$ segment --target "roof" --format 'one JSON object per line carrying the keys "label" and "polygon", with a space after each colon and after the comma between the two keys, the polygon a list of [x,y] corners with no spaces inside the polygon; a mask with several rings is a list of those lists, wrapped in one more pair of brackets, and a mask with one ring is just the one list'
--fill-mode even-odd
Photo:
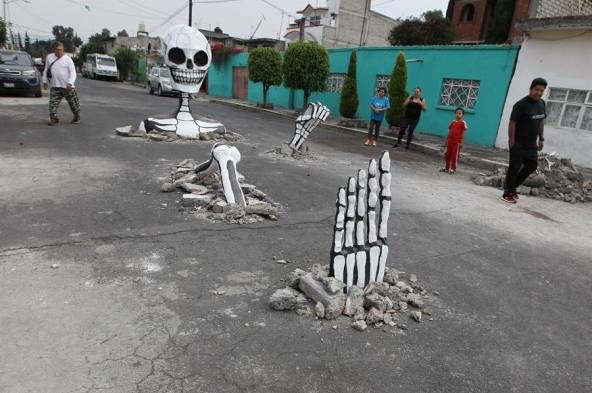
{"label": "roof", "polygon": [[208,38],[212,38],[223,39],[229,38],[230,36],[229,34],[208,30],[202,29],[200,29],[198,30]]}
{"label": "roof", "polygon": [[588,29],[592,28],[592,16],[566,16],[562,17],[558,17],[542,18],[530,19],[517,23],[516,27],[521,30],[526,32],[533,31],[564,30],[575,30]]}
{"label": "roof", "polygon": [[303,10],[299,11],[297,11],[298,14],[302,14],[310,8],[310,9],[315,10],[327,10],[328,12],[328,8],[326,7],[314,7],[309,3]]}

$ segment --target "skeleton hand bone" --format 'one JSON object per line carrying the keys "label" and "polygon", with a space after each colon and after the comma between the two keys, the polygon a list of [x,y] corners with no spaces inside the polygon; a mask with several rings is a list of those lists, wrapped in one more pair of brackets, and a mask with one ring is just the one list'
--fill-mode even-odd
{"label": "skeleton hand bone", "polygon": [[244,208],[246,203],[238,178],[238,173],[235,165],[240,162],[241,156],[239,150],[235,147],[217,143],[213,147],[211,151],[211,156],[209,160],[202,163],[196,168],[196,173],[206,175],[215,171],[217,168],[220,172],[223,190],[227,203],[232,204],[237,204]]}
{"label": "skeleton hand bone", "polygon": [[330,274],[347,285],[347,290],[354,285],[363,288],[370,282],[381,282],[384,276],[386,263],[389,249],[387,243],[388,220],[391,204],[391,185],[390,158],[388,152],[382,152],[377,165],[376,160],[371,160],[369,164],[368,173],[362,170],[358,172],[357,178],[350,177],[348,183],[347,190],[343,187],[339,189],[337,200],[337,208],[333,246],[331,255]]}
{"label": "skeleton hand bone", "polygon": [[290,145],[291,148],[295,150],[300,150],[304,142],[312,131],[318,126],[320,122],[325,121],[328,117],[331,111],[320,102],[318,103],[309,103],[309,104],[305,112],[298,116],[295,123],[295,133]]}

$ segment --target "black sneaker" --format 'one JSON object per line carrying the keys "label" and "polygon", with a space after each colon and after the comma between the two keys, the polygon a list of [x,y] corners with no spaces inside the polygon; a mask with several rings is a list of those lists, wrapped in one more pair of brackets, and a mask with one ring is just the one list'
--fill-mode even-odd
{"label": "black sneaker", "polygon": [[400,144],[396,143],[391,147],[393,148],[397,148],[400,146],[398,145]]}
{"label": "black sneaker", "polygon": [[75,115],[72,121],[71,120],[71,124],[79,124],[80,122],[80,117],[79,115]]}

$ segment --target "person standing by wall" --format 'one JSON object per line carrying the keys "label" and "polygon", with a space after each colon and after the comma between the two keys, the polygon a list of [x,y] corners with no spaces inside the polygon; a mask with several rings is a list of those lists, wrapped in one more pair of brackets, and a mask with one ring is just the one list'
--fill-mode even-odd
{"label": "person standing by wall", "polygon": [[460,153],[464,139],[464,135],[468,128],[466,121],[464,119],[464,109],[459,107],[455,112],[455,119],[449,124],[449,133],[446,142],[445,167],[440,172],[446,172],[452,175],[456,172],[458,161],[460,157]]}
{"label": "person standing by wall", "polygon": [[406,99],[403,105],[406,109],[404,119],[400,129],[397,142],[394,144],[393,148],[397,148],[402,142],[403,135],[407,130],[406,149],[409,149],[410,144],[413,139],[413,135],[421,116],[422,111],[427,111],[427,101],[421,96],[422,91],[419,86],[415,90],[414,95]]}
{"label": "person standing by wall", "polygon": [[372,100],[370,104],[371,114],[368,136],[364,144],[367,146],[371,145],[376,147],[380,131],[380,127],[385,116],[385,112],[390,108],[390,100],[386,96],[386,90],[384,87],[380,87],[376,96]]}
{"label": "person standing by wall", "polygon": [[510,119],[509,128],[509,165],[506,176],[502,200],[511,204],[516,204],[518,199],[517,187],[521,185],[527,177],[535,171],[538,165],[538,152],[544,148],[544,121],[547,116],[546,111],[546,104],[542,97],[548,84],[544,78],[536,78],[531,83],[529,95],[518,101],[513,107]]}
{"label": "person standing by wall", "polygon": [[46,59],[43,75],[43,86],[46,91],[50,87],[49,110],[49,115],[50,119],[48,125],[52,126],[59,123],[57,112],[60,102],[64,97],[67,101],[74,116],[72,122],[74,124],[80,123],[80,106],[76,90],[74,85],[76,78],[76,69],[74,63],[70,57],[64,54],[64,45],[60,42],[56,41],[53,45],[54,53],[49,54]]}

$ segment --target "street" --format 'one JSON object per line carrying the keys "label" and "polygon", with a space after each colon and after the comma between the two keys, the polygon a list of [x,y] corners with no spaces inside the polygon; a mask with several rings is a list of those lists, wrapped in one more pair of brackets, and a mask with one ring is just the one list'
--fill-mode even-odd
{"label": "street", "polygon": [[[292,137],[293,121],[271,115],[239,110],[200,98],[193,102],[193,111],[220,121],[245,138],[235,144],[243,155],[237,169],[251,182],[285,208],[278,220],[240,226],[204,221],[178,208],[182,193],[161,193],[160,187],[174,165],[186,158],[207,160],[212,144],[207,142],[161,143],[115,136],[114,128],[139,122],[147,116],[175,111],[177,99],[149,95],[142,89],[130,85],[78,79],[82,124],[70,125],[71,114],[65,102],[60,107],[60,126],[47,127],[47,98],[0,97],[0,357],[0,392],[4,393],[351,392],[592,392],[592,303],[589,299],[592,279],[591,207],[524,196],[516,207],[502,204],[498,189],[475,186],[470,178],[477,170],[461,165],[456,176],[438,173],[441,161],[414,151],[392,150],[392,210],[389,222],[389,266],[417,275],[426,288],[439,294],[430,297],[433,321],[405,321],[408,330],[370,329],[362,333],[351,329],[349,320],[324,321],[271,310],[267,303],[271,292],[286,285],[281,280],[293,269],[328,263],[335,216],[335,198],[338,188],[389,145],[363,147],[363,138],[320,127],[310,136],[311,147],[316,159],[304,161],[278,158],[264,153]],[[273,257],[289,260],[289,264],[277,264]]]}

